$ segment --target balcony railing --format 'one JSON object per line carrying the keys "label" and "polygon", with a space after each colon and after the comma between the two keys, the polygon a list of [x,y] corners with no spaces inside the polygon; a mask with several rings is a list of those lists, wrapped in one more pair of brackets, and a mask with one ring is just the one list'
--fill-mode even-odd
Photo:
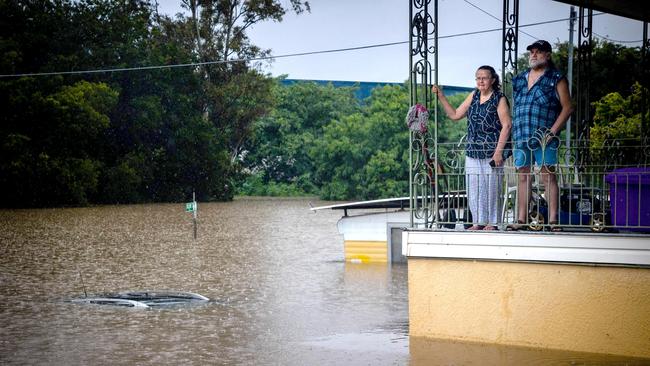
{"label": "balcony railing", "polygon": [[[514,166],[512,157],[508,158],[503,166],[487,170],[487,174],[492,174],[494,179],[490,182],[485,173],[466,168],[465,159],[466,144],[462,140],[458,143],[436,143],[438,163],[434,163],[431,152],[426,149],[416,150],[420,146],[416,144],[413,153],[418,156],[414,165],[412,202],[413,227],[426,229],[461,230],[473,226],[494,226],[502,230],[513,228],[538,231],[547,230],[607,232],[650,232],[650,147],[638,140],[618,140],[600,144],[584,142],[580,146],[575,142],[545,147],[557,150],[558,162],[549,166],[557,181],[558,189],[556,193],[557,211],[557,222],[549,223],[549,205],[553,200],[543,171],[538,167],[534,167],[527,173],[518,172]],[[488,219],[476,217],[475,206],[471,211],[468,198],[475,197],[487,202]],[[518,191],[518,183],[521,178],[530,187],[529,194],[525,199],[526,215],[518,212],[518,196],[527,193]],[[522,225],[514,225],[521,216],[526,217]],[[469,185],[469,181],[480,178],[479,184]],[[494,195],[494,200],[486,199]]]}

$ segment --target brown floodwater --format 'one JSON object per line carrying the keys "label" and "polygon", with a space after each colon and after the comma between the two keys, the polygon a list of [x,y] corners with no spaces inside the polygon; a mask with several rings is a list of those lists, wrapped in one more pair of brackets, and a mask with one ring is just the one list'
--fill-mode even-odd
{"label": "brown floodwater", "polygon": [[[192,215],[184,211],[184,204],[154,204],[55,209],[0,210],[0,364],[71,365],[151,365],[155,364],[222,365],[373,365],[597,364],[644,365],[644,361],[574,353],[509,348],[408,338],[407,265],[345,264],[342,238],[335,227],[341,213],[337,211],[310,212],[308,199],[240,199],[225,203],[199,203],[197,240],[193,239]],[[195,292],[213,299],[206,305],[164,309],[139,309],[70,303],[65,300],[89,295],[130,290],[170,290]],[[314,205],[327,204],[313,200]]]}
{"label": "brown floodwater", "polygon": [[[339,211],[310,212],[307,199],[243,199],[225,203],[200,203],[198,213],[198,238],[194,240],[191,214],[185,212],[183,204],[126,205],[83,208],[0,211],[0,363],[19,364],[311,364],[328,364],[332,362],[399,363],[408,358],[406,266],[363,266],[345,264],[343,260],[343,241],[336,228]],[[84,296],[84,283],[87,294],[135,290],[171,290],[197,292],[212,299],[207,305],[187,308],[141,310],[69,303],[64,300]],[[338,336],[350,337],[360,345],[339,347]]]}

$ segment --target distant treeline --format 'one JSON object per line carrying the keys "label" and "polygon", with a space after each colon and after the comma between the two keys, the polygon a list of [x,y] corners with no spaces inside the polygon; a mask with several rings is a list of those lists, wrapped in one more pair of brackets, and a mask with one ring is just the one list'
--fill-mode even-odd
{"label": "distant treeline", "polygon": [[[405,85],[387,85],[373,89],[369,98],[361,101],[355,97],[355,87],[335,87],[331,84],[324,85],[313,82],[301,82],[283,86],[276,84],[273,94],[278,103],[270,113],[256,122],[254,132],[243,163],[248,176],[240,188],[241,194],[256,195],[296,195],[313,194],[329,200],[370,199],[407,195],[408,191],[409,131],[404,121],[409,105],[409,94]],[[466,129],[464,120],[457,124],[441,117],[439,135],[442,142],[459,141]],[[452,103],[461,103],[467,93],[450,96]]]}

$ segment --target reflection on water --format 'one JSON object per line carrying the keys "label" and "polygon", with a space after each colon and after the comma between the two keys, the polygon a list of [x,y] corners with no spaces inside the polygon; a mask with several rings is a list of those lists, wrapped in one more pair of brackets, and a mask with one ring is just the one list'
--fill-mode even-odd
{"label": "reflection on water", "polygon": [[[499,365],[514,360],[574,361],[571,355],[550,353],[504,356],[503,349],[484,346],[477,348],[456,344],[430,343],[408,338],[407,265],[344,264],[343,239],[335,230],[340,211],[309,212],[307,199],[244,199],[226,203],[200,203],[198,240],[192,238],[192,219],[181,204],[129,205],[86,208],[0,211],[0,364],[116,364],[333,365],[337,364],[387,365],[484,364],[485,359]],[[135,290],[171,290],[197,292],[214,300],[204,307],[144,310],[72,304],[63,300],[82,296],[85,289],[90,294]]]}
{"label": "reflection on water", "polygon": [[410,337],[410,365],[415,366],[444,365],[528,365],[532,366],[543,365],[565,365],[569,366],[590,365],[625,366],[650,365],[650,359],[637,359],[607,355],[521,347],[511,347],[473,343],[464,343],[440,340],[434,340],[417,337]]}

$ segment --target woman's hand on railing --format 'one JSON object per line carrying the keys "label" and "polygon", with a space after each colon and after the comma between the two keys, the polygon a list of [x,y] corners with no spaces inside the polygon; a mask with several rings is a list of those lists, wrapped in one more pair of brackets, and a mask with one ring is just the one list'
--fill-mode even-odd
{"label": "woman's hand on railing", "polygon": [[431,89],[431,91],[439,97],[440,97],[440,93],[442,92],[442,88],[435,84],[434,84]]}

